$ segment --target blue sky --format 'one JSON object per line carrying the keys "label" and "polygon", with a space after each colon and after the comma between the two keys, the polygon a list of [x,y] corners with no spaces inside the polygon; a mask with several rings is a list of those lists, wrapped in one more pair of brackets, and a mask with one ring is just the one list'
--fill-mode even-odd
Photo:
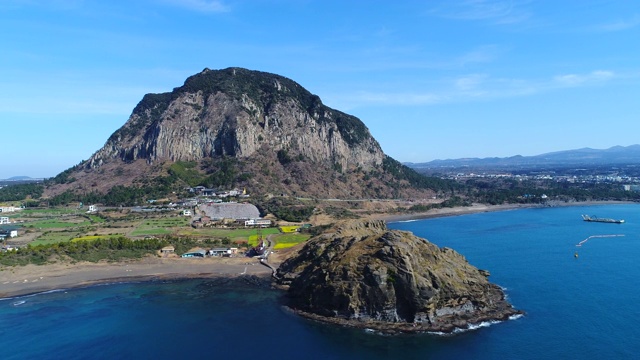
{"label": "blue sky", "polygon": [[634,0],[501,1],[465,0],[456,1],[296,0],[3,0],[0,4],[0,116],[1,150],[0,179],[12,176],[50,177],[90,157],[126,120],[145,93],[170,91],[204,68],[219,69],[236,66],[284,75],[321,97],[326,105],[361,118],[386,153],[400,161],[420,162],[446,158],[523,156],[586,147],[599,148],[640,143],[640,4]]}

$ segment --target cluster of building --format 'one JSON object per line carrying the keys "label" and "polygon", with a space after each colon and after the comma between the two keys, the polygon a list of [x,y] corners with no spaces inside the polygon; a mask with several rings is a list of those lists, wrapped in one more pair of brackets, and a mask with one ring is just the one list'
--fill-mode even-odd
{"label": "cluster of building", "polygon": [[584,183],[598,184],[599,183],[620,184],[625,191],[640,191],[640,178],[627,175],[598,175],[594,174],[576,175],[562,175],[551,173],[527,174],[497,173],[475,173],[461,173],[451,174],[444,177],[450,179],[461,180],[476,178],[501,179],[499,178],[517,180],[519,181],[532,180],[553,181],[559,183],[573,183],[577,184]]}
{"label": "cluster of building", "polygon": [[241,190],[237,189],[227,190],[220,190],[211,188],[207,188],[203,186],[195,186],[197,187],[187,189],[192,193],[198,196],[212,197],[216,197],[221,199],[229,197],[240,197],[245,198],[250,196],[247,193],[246,189]]}
{"label": "cluster of building", "polygon": [[0,216],[0,241],[6,246],[3,246],[2,250],[12,250],[12,248],[8,248],[5,243],[6,238],[14,238],[18,236],[17,228],[9,226],[5,226],[11,224],[10,218],[6,216]]}
{"label": "cluster of building", "polygon": [[258,209],[255,205],[248,203],[207,203],[198,205],[196,211],[200,216],[194,217],[192,224],[193,227],[219,226],[226,227],[268,227],[272,226],[272,221],[268,219],[264,219],[260,217],[260,213]]}
{"label": "cluster of building", "polygon": [[[232,247],[226,248],[212,248],[207,250],[203,249],[199,249],[182,254],[181,257],[186,258],[193,258],[216,257],[233,257],[238,255],[238,248]],[[165,256],[169,256],[175,254],[175,248],[172,246],[167,246],[161,249],[161,253]]]}
{"label": "cluster of building", "polygon": [[18,236],[18,234],[17,229],[8,229],[0,228],[0,241],[4,241],[7,238],[13,238]]}
{"label": "cluster of building", "polygon": [[180,256],[184,258],[195,257],[235,257],[238,253],[238,248],[213,248],[208,250],[199,250],[185,253]]}

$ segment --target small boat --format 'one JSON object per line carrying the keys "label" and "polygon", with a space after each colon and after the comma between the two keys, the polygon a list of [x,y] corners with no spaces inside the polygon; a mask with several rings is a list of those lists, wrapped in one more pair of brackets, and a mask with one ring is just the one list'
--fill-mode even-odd
{"label": "small boat", "polygon": [[583,220],[589,222],[596,222],[613,223],[623,224],[625,221],[621,219],[620,220],[616,219],[606,218],[599,218],[595,216],[583,215],[582,216]]}

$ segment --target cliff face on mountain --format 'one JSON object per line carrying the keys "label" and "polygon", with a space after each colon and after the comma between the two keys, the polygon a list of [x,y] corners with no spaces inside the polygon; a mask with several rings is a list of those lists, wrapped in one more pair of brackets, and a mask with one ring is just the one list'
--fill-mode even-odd
{"label": "cliff face on mountain", "polygon": [[213,186],[247,186],[251,192],[267,192],[330,198],[428,196],[432,194],[425,186],[418,190],[412,178],[418,174],[385,155],[367,128],[358,118],[325,106],[320,99],[292,80],[278,75],[238,68],[229,68],[222,70],[205,70],[188,78],[183,85],[166,93],[145,95],[124,125],[110,136],[103,147],[64,177],[74,179],[75,184],[60,186],[58,191],[69,190],[85,193],[104,192],[114,185],[135,185],[166,174],[170,165],[179,162],[196,163],[193,169],[209,179],[200,185]]}
{"label": "cliff face on mountain", "polygon": [[331,231],[309,240],[301,250],[281,264],[277,272],[280,282],[288,287],[289,306],[302,314],[319,320],[386,331],[441,331],[448,332],[487,320],[502,320],[519,313],[505,300],[505,296],[500,287],[488,281],[489,272],[472,267],[462,255],[449,248],[440,248],[408,232],[388,230],[383,221],[355,221],[340,224]]}
{"label": "cliff face on mountain", "polygon": [[94,154],[89,161],[88,166],[95,168],[110,160],[132,161],[138,159],[145,159],[151,162],[166,160],[177,161],[190,161],[219,156],[247,158],[267,147],[272,152],[283,151],[313,161],[330,161],[345,169],[360,167],[364,170],[369,170],[382,164],[384,154],[363,123],[354,117],[324,106],[318,97],[313,95],[291,80],[280,76],[237,68],[216,71],[206,69],[202,72],[187,79],[184,85],[170,93],[146,95],[137,107],[125,125],[110,137],[104,147]]}

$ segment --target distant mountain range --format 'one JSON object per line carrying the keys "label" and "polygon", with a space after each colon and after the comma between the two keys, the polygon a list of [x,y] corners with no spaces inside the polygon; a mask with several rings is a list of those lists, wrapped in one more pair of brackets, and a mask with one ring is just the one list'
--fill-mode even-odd
{"label": "distant mountain range", "polygon": [[411,168],[418,169],[459,168],[469,167],[470,168],[528,168],[551,167],[584,166],[591,166],[625,164],[640,164],[640,144],[625,146],[616,146],[606,149],[598,149],[586,148],[554,152],[531,156],[523,156],[519,155],[501,158],[497,157],[485,158],[469,158],[438,160],[422,163],[403,163]]}
{"label": "distant mountain range", "polygon": [[37,178],[32,178],[28,176],[15,176],[5,179],[0,179],[0,181],[38,181],[43,179]]}

